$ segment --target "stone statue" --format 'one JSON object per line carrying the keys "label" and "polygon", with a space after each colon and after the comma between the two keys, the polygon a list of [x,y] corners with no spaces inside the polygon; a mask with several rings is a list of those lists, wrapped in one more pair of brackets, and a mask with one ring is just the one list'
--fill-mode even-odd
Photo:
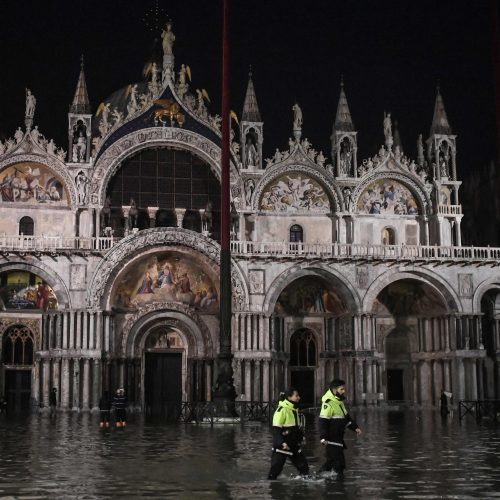
{"label": "stone statue", "polygon": [[137,227],[138,217],[138,212],[137,205],[133,197],[132,199],[131,197],[130,202],[129,219],[130,223],[130,227],[133,228]]}
{"label": "stone statue", "polygon": [[390,142],[391,139],[392,141],[392,128],[391,113],[385,113],[384,111],[384,118],[383,122],[384,134],[386,142]]}
{"label": "stone statue", "polygon": [[173,55],[173,45],[175,40],[175,36],[172,30],[172,23],[167,21],[166,28],[162,32],[161,36],[162,40],[163,54],[169,56]]}
{"label": "stone statue", "polygon": [[29,89],[26,88],[26,102],[25,115],[26,119],[32,119],[34,116],[36,104],[36,99]]}
{"label": "stone statue", "polygon": [[152,63],[151,72],[151,81],[153,85],[153,86],[157,86],[159,81],[158,76],[159,71],[158,70],[158,66],[155,61]]}
{"label": "stone statue", "polygon": [[202,222],[202,231],[205,232],[209,232],[212,230],[213,212],[213,205],[212,203],[209,199],[201,218]]}
{"label": "stone statue", "polygon": [[302,111],[300,107],[296,102],[292,108],[293,112],[294,110],[293,130],[296,131],[301,131],[303,119]]}
{"label": "stone statue", "polygon": [[233,200],[231,203],[230,219],[231,223],[231,232],[234,237],[234,239],[238,239],[237,237],[239,229],[239,215],[234,202]]}
{"label": "stone statue", "polygon": [[22,128],[18,127],[14,135],[14,137],[17,145],[18,144],[23,140],[24,134],[21,129]]}
{"label": "stone statue", "polygon": [[254,166],[258,165],[258,155],[257,150],[252,140],[249,138],[247,141],[247,166]]}
{"label": "stone statue", "polygon": [[33,130],[31,130],[31,137],[35,143],[39,143],[39,140],[41,135],[38,129],[38,126],[35,126]]}
{"label": "stone statue", "polygon": [[253,179],[247,179],[245,182],[245,198],[247,205],[250,205],[252,196],[255,189],[255,183]]}
{"label": "stone statue", "polygon": [[323,154],[321,150],[316,157],[316,162],[320,167],[324,167],[324,166],[326,159]]}
{"label": "stone statue", "polygon": [[345,187],[343,190],[344,199],[346,210],[351,213],[353,206],[352,192],[349,187]]}
{"label": "stone statue", "polygon": [[88,178],[83,171],[79,171],[75,179],[78,196],[78,204],[85,204],[87,196],[89,182]]}
{"label": "stone statue", "polygon": [[135,84],[130,86],[129,94],[130,96],[129,101],[127,105],[127,111],[128,115],[132,115],[135,114],[138,109],[137,96],[137,84]]}
{"label": "stone statue", "polygon": [[291,138],[289,138],[288,142],[290,155],[292,153],[295,146],[295,141]]}
{"label": "stone statue", "polygon": [[99,123],[99,130],[103,138],[107,133],[110,127],[109,119],[110,109],[110,103],[100,105],[102,106],[101,114],[102,112],[102,117]]}
{"label": "stone statue", "polygon": [[274,163],[278,163],[282,161],[283,157],[281,152],[280,152],[278,148],[276,148],[275,153],[273,159],[274,159]]}
{"label": "stone statue", "polygon": [[52,138],[47,144],[47,153],[55,156],[56,146]]}
{"label": "stone statue", "polygon": [[111,208],[111,200],[109,195],[108,195],[105,200],[103,207],[101,211],[101,228],[105,228],[110,226]]}
{"label": "stone statue", "polygon": [[76,146],[77,147],[78,155],[78,162],[85,162],[86,156],[86,151],[87,147],[86,142],[86,137],[82,135],[79,135]]}

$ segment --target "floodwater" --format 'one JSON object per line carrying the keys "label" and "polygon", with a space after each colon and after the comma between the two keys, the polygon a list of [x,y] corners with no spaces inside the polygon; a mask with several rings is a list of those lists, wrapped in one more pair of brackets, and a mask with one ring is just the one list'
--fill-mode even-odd
{"label": "floodwater", "polygon": [[[457,418],[444,421],[435,412],[406,412],[362,411],[355,415],[365,434],[358,438],[347,430],[347,467],[344,483],[339,483],[332,477],[306,480],[289,477],[296,471],[288,464],[278,481],[266,481],[270,458],[271,436],[267,424],[223,425],[160,425],[146,422],[141,416],[134,415],[126,429],[100,430],[95,415],[59,414],[53,422],[45,415],[34,415],[25,419],[9,419],[0,414],[0,498],[38,499],[43,498],[87,499],[102,498],[249,499],[341,498],[364,499],[500,498],[500,428],[487,423],[479,425],[471,418],[460,423]],[[306,452],[313,474],[321,466],[324,449],[318,444],[315,420],[308,422]]]}

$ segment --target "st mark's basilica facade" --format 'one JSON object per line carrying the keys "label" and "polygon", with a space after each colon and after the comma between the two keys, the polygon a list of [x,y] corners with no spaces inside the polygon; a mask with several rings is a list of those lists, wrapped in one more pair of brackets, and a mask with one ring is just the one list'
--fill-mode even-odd
{"label": "st mark's basilica facade", "polygon": [[[416,158],[406,156],[389,113],[383,121],[385,143],[366,160],[358,155],[357,134],[342,84],[336,115],[332,114],[331,151],[319,153],[302,133],[302,109],[290,102],[291,139],[269,159],[263,159],[264,129],[251,76],[240,117],[232,121],[231,166],[232,334],[234,384],[239,400],[273,401],[284,386],[292,384],[301,390],[306,404],[315,405],[330,379],[337,375],[348,382],[350,400],[357,404],[401,402],[424,407],[437,404],[442,389],[452,393],[454,400],[500,398],[500,249],[464,247],[461,241],[462,212],[456,168],[456,141],[438,91],[428,138],[418,137]],[[48,405],[50,388],[57,387],[61,409],[86,410],[96,408],[102,390],[124,387],[133,408],[152,408],[166,401],[210,401],[219,344],[219,270],[221,118],[210,113],[207,92],[192,87],[190,67],[174,63],[174,34],[169,23],[162,32],[162,59],[148,63],[146,80],[116,91],[91,114],[83,64],[68,117],[69,150],[58,147],[35,126],[36,96],[27,89],[24,127],[0,144],[0,392],[13,408]]]}

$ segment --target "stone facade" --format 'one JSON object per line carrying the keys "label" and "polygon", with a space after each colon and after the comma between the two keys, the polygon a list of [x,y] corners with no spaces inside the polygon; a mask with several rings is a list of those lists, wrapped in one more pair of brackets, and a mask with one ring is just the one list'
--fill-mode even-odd
{"label": "stone facade", "polygon": [[[308,404],[316,404],[331,377],[345,378],[353,402],[401,401],[424,406],[437,404],[442,390],[452,392],[454,400],[499,397],[500,303],[500,249],[461,246],[462,213],[456,169],[456,144],[438,91],[430,136],[425,145],[419,137],[415,161],[405,155],[389,114],[384,119],[385,144],[370,158],[359,160],[357,137],[343,85],[333,129],[331,163],[302,136],[302,112],[297,104],[288,148],[262,160],[264,131],[251,78],[239,127],[231,143],[232,245],[232,339],[234,382],[239,399],[258,401],[274,400],[285,385],[295,384]],[[13,405],[48,404],[50,387],[57,387],[62,408],[80,410],[96,408],[102,391],[125,387],[130,403],[137,408],[151,407],[158,400],[210,401],[215,378],[214,363],[218,351],[219,261],[217,189],[209,188],[220,182],[220,117],[209,115],[203,91],[190,92],[184,64],[176,74],[171,53],[156,65],[149,81],[129,86],[125,104],[114,95],[100,106],[95,116],[90,115],[83,65],[69,116],[69,158],[33,126],[34,104],[27,110],[26,129],[0,145],[0,214],[1,342],[0,391]]]}

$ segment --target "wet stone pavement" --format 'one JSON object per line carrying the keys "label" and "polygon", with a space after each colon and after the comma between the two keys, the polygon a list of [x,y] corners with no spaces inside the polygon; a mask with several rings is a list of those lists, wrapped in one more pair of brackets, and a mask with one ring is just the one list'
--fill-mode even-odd
{"label": "wet stone pavement", "polygon": [[[257,499],[333,498],[420,499],[451,498],[500,498],[500,428],[486,423],[478,426],[471,417],[460,423],[457,418],[445,421],[435,412],[407,412],[358,411],[356,417],[365,434],[359,438],[348,430],[346,455],[348,467],[343,484],[331,477],[307,480],[290,478],[294,470],[289,464],[278,481],[266,481],[270,458],[271,438],[268,425],[255,423],[243,426],[160,425],[147,422],[139,415],[133,416],[127,429],[100,430],[95,415],[59,414],[53,422],[45,415],[36,415],[23,419],[10,419],[0,415],[0,498],[36,499],[43,498],[91,499],[98,498]],[[313,419],[308,423],[306,452],[313,474],[321,466],[324,450],[318,443],[315,423]]]}

